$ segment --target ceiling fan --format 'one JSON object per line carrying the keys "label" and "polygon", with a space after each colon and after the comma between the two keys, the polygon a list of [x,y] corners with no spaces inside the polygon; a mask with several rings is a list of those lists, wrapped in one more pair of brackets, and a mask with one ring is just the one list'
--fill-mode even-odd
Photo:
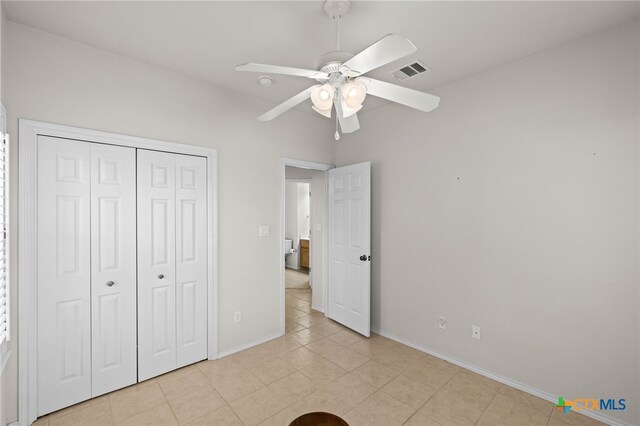
{"label": "ceiling fan", "polygon": [[321,67],[317,70],[252,63],[239,65],[234,69],[242,71],[299,76],[315,80],[319,83],[308,88],[258,117],[258,121],[269,121],[310,98],[313,104],[312,109],[330,119],[334,107],[336,114],[336,127],[335,140],[339,139],[338,123],[343,133],[352,133],[360,128],[357,113],[361,108],[367,94],[382,98],[426,112],[432,111],[439,105],[440,97],[363,76],[368,72],[414,53],[418,50],[410,40],[394,34],[387,35],[356,55],[340,51],[339,23],[341,18],[349,12],[351,5],[350,0],[325,0],[324,11],[336,22],[336,51],[329,52],[321,56]]}

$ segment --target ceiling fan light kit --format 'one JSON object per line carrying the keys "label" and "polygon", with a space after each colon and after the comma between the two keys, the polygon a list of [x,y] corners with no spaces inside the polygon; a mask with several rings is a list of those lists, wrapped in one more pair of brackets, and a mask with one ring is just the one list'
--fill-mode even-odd
{"label": "ceiling fan light kit", "polygon": [[341,88],[342,96],[347,106],[352,109],[359,109],[364,101],[366,94],[366,86],[360,81],[356,80],[351,81],[347,81]]}
{"label": "ceiling fan light kit", "polygon": [[323,6],[325,13],[336,22],[336,50],[321,55],[321,65],[318,70],[312,70],[289,67],[250,63],[237,66],[235,70],[242,71],[289,75],[309,78],[321,83],[312,86],[275,107],[258,118],[261,121],[269,121],[308,99],[312,101],[312,109],[327,118],[331,118],[332,109],[335,108],[337,124],[335,139],[339,140],[338,124],[343,133],[352,133],[360,128],[357,116],[368,94],[388,100],[426,112],[433,110],[438,106],[440,99],[436,96],[415,90],[362,76],[370,71],[415,53],[417,49],[410,40],[394,34],[387,35],[355,56],[345,52],[340,51],[339,20],[351,10],[351,3],[347,0],[326,0]]}
{"label": "ceiling fan light kit", "polygon": [[[328,117],[330,117],[330,111],[332,107],[335,94],[335,90],[333,86],[329,84],[325,84],[323,85],[319,85],[314,87],[311,92],[311,99],[316,111],[324,111],[329,110],[329,114]],[[327,115],[321,112],[320,113],[325,116]]]}

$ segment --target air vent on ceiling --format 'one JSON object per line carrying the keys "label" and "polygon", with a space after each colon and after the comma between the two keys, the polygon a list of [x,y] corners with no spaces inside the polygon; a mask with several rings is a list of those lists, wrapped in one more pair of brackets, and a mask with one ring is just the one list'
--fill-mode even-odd
{"label": "air vent on ceiling", "polygon": [[390,72],[396,80],[404,80],[418,75],[432,70],[421,61],[416,61],[402,67],[399,69]]}

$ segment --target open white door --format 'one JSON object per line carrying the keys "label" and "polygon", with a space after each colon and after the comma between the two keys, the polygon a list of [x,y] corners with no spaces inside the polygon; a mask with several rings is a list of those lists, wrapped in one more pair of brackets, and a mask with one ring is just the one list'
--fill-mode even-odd
{"label": "open white door", "polygon": [[370,333],[370,217],[371,201],[370,162],[328,170],[328,294],[327,313],[328,317],[368,337]]}

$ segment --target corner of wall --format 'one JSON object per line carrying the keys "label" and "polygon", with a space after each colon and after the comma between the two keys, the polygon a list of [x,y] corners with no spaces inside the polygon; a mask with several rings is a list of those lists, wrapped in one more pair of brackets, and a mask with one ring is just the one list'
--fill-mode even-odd
{"label": "corner of wall", "polygon": [[6,26],[5,24],[6,20],[4,10],[4,4],[0,1],[0,102],[4,104],[4,92],[2,89],[4,86],[4,62],[5,51],[4,47],[5,41],[4,33]]}

